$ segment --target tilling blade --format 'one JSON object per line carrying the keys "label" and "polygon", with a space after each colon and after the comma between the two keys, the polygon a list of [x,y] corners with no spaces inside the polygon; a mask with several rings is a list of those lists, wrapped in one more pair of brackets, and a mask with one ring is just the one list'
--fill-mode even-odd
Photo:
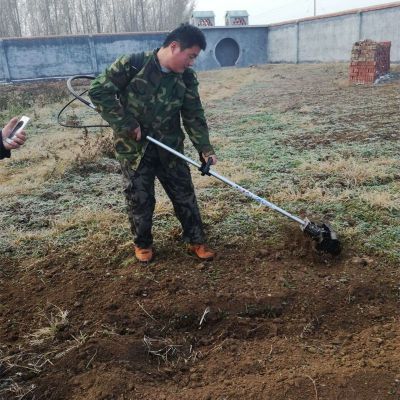
{"label": "tilling blade", "polygon": [[341,251],[341,244],[337,237],[336,232],[332,229],[330,225],[326,223],[319,225],[313,222],[307,220],[306,225],[302,228],[304,232],[311,236],[316,243],[315,248],[319,251],[323,252],[328,253],[335,256],[339,255]]}

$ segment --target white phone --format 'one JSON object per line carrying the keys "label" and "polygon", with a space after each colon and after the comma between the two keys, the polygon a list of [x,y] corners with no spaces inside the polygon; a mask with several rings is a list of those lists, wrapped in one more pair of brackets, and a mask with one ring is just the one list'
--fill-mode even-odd
{"label": "white phone", "polygon": [[15,126],[10,134],[7,139],[9,140],[13,140],[17,133],[21,132],[23,130],[30,120],[30,118],[26,116],[22,116]]}

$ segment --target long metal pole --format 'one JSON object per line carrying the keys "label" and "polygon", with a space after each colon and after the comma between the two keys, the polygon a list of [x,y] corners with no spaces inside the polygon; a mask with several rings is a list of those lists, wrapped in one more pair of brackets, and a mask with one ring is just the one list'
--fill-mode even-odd
{"label": "long metal pole", "polygon": [[[295,221],[304,227],[307,225],[307,221],[305,221],[291,214],[285,210],[268,201],[265,199],[258,196],[253,193],[230,180],[219,174],[214,171],[210,170],[209,174],[241,192],[246,196],[271,209],[278,212],[287,217]],[[164,149],[187,162],[199,168],[202,166],[197,162],[153,138],[148,136],[147,135],[146,139],[151,142]]]}
{"label": "long metal pole", "polygon": [[[303,230],[308,224],[308,221],[305,221],[291,214],[285,210],[268,201],[265,199],[258,196],[253,193],[221,175],[215,172],[210,170],[209,174],[241,192],[246,196],[271,209],[278,212],[300,224]],[[145,136],[147,140],[166,150],[171,153],[189,163],[200,169],[201,165],[193,160],[155,139],[149,136]],[[72,77],[67,80],[67,86],[69,90],[74,96],[85,104],[96,111],[96,107],[90,102],[86,100],[76,93],[72,86],[72,81],[76,79],[95,79],[91,76],[85,76],[76,76]]]}

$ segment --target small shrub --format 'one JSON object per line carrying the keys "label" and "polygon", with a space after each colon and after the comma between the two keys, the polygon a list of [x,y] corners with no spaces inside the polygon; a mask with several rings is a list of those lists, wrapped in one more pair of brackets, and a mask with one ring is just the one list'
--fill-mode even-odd
{"label": "small shrub", "polygon": [[100,169],[104,169],[100,166],[102,158],[109,158],[113,159],[115,158],[113,141],[110,133],[102,131],[94,136],[90,135],[86,127],[83,132],[83,133],[80,151],[76,156],[73,162],[73,166],[70,170],[74,171],[85,172],[90,172],[98,166]]}

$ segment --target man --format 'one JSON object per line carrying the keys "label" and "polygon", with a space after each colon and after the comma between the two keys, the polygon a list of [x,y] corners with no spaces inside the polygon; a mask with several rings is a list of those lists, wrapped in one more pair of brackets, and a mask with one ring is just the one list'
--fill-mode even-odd
{"label": "man", "polygon": [[16,149],[23,145],[26,139],[25,133],[26,132],[22,131],[17,134],[13,140],[7,140],[13,129],[18,122],[18,117],[13,117],[1,131],[0,150],[0,159],[9,158],[11,154],[11,149]]}
{"label": "man", "polygon": [[203,33],[196,27],[184,24],[168,34],[161,48],[149,52],[120,57],[102,74],[93,81],[88,94],[104,119],[113,127],[116,154],[122,169],[129,218],[134,239],[136,258],[142,262],[150,262],[153,257],[152,219],[155,205],[154,182],[156,176],[174,205],[175,213],[183,228],[183,240],[189,244],[187,249],[202,259],[212,259],[216,254],[205,246],[205,236],[189,169],[186,163],[170,153],[147,141],[145,137],[149,135],[180,152],[183,152],[184,134],[181,127],[181,120],[190,139],[204,161],[212,160],[212,164],[216,163],[217,159],[209,140],[208,128],[198,92],[198,83],[195,72],[191,69],[200,51],[206,49],[206,41]]}

